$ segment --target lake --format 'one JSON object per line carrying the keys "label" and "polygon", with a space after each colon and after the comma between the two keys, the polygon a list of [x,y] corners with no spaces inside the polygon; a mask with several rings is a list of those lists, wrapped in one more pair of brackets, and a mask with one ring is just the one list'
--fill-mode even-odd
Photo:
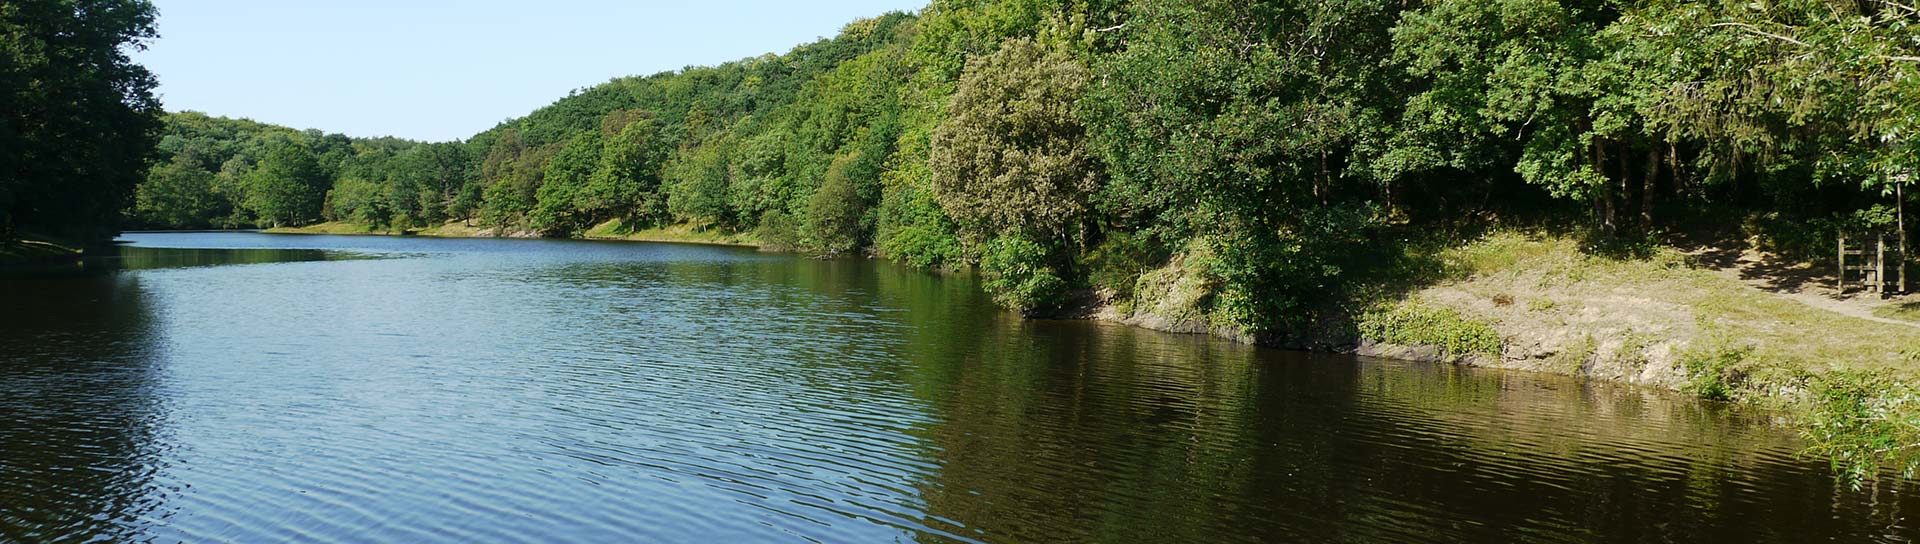
{"label": "lake", "polygon": [[246,233],[130,233],[119,257],[0,276],[0,542],[394,542],[1905,542],[1920,536],[1912,482],[1890,478],[1850,487],[1764,414],[1651,390],[1557,377],[1282,351],[1088,321],[1031,321],[997,310],[969,277],[943,277],[874,260],[817,260],[724,247],[570,241],[273,235]]}

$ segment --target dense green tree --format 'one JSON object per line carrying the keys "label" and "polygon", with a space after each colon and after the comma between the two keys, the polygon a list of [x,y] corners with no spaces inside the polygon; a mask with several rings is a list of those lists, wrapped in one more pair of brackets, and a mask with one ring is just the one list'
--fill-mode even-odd
{"label": "dense green tree", "polygon": [[599,164],[575,199],[574,207],[594,222],[617,218],[629,228],[642,228],[654,226],[667,220],[667,198],[663,193],[661,180],[666,155],[658,122],[649,114],[642,113],[606,128],[607,138],[600,153]]}
{"label": "dense green tree", "polygon": [[245,177],[244,185],[247,192],[245,204],[265,226],[298,226],[313,223],[321,218],[325,195],[331,183],[311,149],[299,141],[287,140],[271,143],[266,155]]}
{"label": "dense green tree", "polygon": [[161,225],[179,228],[208,228],[216,225],[216,221],[231,213],[231,204],[214,188],[215,175],[190,154],[178,154],[166,163],[154,167],[147,180],[138,186],[134,208],[134,221],[141,225]]}
{"label": "dense green tree", "polygon": [[418,155],[419,168],[426,173],[419,186],[423,222],[430,225],[451,220],[463,220],[469,218],[474,211],[469,200],[464,199],[463,195],[473,190],[477,184],[473,175],[474,163],[465,146],[457,142],[443,142],[421,145],[409,149],[408,153]]}
{"label": "dense green tree", "polygon": [[933,133],[931,159],[934,193],[948,215],[953,218],[963,241],[977,245],[1003,233],[1019,231],[1051,248],[1068,248],[1084,237],[1092,221],[1091,197],[1100,185],[1104,170],[1088,145],[1085,128],[1075,111],[1091,80],[1090,70],[1067,50],[1020,37],[1004,43],[997,52],[971,61],[954,96],[949,118]]}
{"label": "dense green tree", "polygon": [[355,177],[339,179],[328,194],[328,217],[334,220],[352,222],[369,226],[384,228],[394,226],[394,217],[386,192],[386,187],[379,183]]}
{"label": "dense green tree", "polygon": [[678,155],[665,166],[662,183],[667,194],[668,210],[672,218],[701,227],[735,228],[739,226],[738,217],[729,199],[732,171],[732,159],[737,143],[731,138],[713,140]]}
{"label": "dense green tree", "polygon": [[808,222],[804,227],[810,246],[828,255],[847,253],[859,248],[863,237],[866,202],[861,194],[853,171],[861,160],[861,154],[857,151],[852,154],[839,157],[830,165],[821,186],[809,197],[806,217]]}
{"label": "dense green tree", "polygon": [[509,231],[526,227],[529,214],[537,201],[537,191],[543,181],[547,160],[557,151],[557,147],[528,147],[517,130],[505,130],[492,142],[480,168],[480,180],[484,187],[480,212],[481,223],[498,231]]}
{"label": "dense green tree", "polygon": [[[1669,158],[1679,168],[1688,157],[1707,183],[1722,183],[1755,176],[1774,197],[1761,205],[1791,212],[1839,188],[1844,196],[1859,189],[1876,198],[1914,169],[1920,150],[1912,136],[1920,126],[1920,10],[1911,4],[1889,1],[1849,2],[1800,0],[1768,3],[1648,1],[1640,4],[1607,30],[1611,47],[1637,53],[1630,78],[1646,87],[1636,104],[1649,125],[1647,131],[1676,144]],[[1847,211],[1864,204],[1856,199],[1845,199],[1836,208]],[[1664,74],[1653,82],[1646,74]]]}
{"label": "dense green tree", "polygon": [[577,234],[592,226],[592,209],[582,206],[589,201],[585,192],[600,161],[602,138],[597,130],[577,134],[546,163],[543,181],[536,191],[536,203],[529,219],[531,228],[545,235],[562,236]]}
{"label": "dense green tree", "polygon": [[128,56],[156,37],[154,7],[145,0],[37,0],[0,2],[0,240],[11,239],[21,228],[90,240],[109,238],[118,228],[122,212],[132,206],[136,185],[141,181],[155,148],[160,106],[152,92],[156,79]]}
{"label": "dense green tree", "polygon": [[1123,37],[1127,47],[1103,60],[1092,104],[1098,127],[1095,134],[1113,177],[1100,202],[1112,219],[1155,231],[1172,240],[1194,239],[1211,247],[1221,279],[1220,310],[1230,323],[1263,330],[1305,317],[1298,310],[1335,285],[1353,251],[1346,243],[1366,234],[1377,185],[1357,165],[1356,154],[1378,138],[1375,128],[1391,115],[1396,78],[1378,65],[1392,50],[1388,30],[1396,19],[1400,2],[1363,0],[1332,2],[1258,2],[1143,0],[1132,3]]}

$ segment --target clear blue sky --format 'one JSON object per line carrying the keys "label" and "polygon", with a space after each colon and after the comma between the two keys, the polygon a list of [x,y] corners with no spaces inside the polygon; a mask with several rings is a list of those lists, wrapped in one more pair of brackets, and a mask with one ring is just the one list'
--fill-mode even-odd
{"label": "clear blue sky", "polygon": [[550,103],[574,89],[595,85],[619,76],[648,74],[695,65],[709,65],[770,52],[783,53],[797,45],[833,35],[848,22],[894,10],[917,11],[927,0],[711,0],[678,2],[602,0],[347,0],[323,2],[264,0],[158,0],[160,37],[135,58],[158,75],[162,100],[170,111],[190,110],[362,137],[388,135],[427,140],[461,139]]}

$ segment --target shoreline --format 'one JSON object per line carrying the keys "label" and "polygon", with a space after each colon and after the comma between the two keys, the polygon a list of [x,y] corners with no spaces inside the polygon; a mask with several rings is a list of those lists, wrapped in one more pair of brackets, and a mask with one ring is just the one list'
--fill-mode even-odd
{"label": "shoreline", "polygon": [[0,267],[29,266],[82,258],[88,255],[89,251],[86,246],[61,242],[39,237],[25,236],[16,240],[0,240]]}
{"label": "shoreline", "polygon": [[611,232],[618,226],[601,225],[579,237],[545,237],[526,232],[498,234],[492,230],[464,225],[457,222],[405,232],[372,230],[358,225],[336,222],[328,222],[309,226],[227,231],[149,231],[154,232],[256,232],[268,234],[369,236],[460,238],[540,239],[664,243],[702,245],[755,249],[761,251],[775,251],[747,235],[709,233],[689,228],[673,227],[615,234]]}
{"label": "shoreline", "polygon": [[[1719,269],[1700,264],[1672,248],[1652,257],[1619,259],[1585,255],[1574,241],[1548,234],[1507,232],[1447,248],[1432,256],[1454,268],[1443,277],[1388,285],[1396,295],[1369,301],[1342,321],[1285,337],[1259,336],[1217,325],[1210,314],[1203,259],[1175,258],[1166,267],[1143,274],[1131,301],[1095,300],[1064,318],[1098,320],[1175,334],[1202,334],[1260,347],[1549,374],[1679,392],[1704,400],[1755,406],[1778,413],[1777,422],[1808,440],[1811,453],[1832,460],[1838,470],[1861,476],[1891,465],[1908,472],[1920,465],[1920,458],[1883,445],[1920,443],[1920,428],[1904,423],[1920,416],[1920,366],[1903,346],[1920,346],[1920,321],[1860,316],[1906,305],[1886,301],[1865,310],[1846,311],[1806,302],[1801,295],[1770,292]],[[680,227],[610,236],[585,236],[565,239],[711,245],[773,251],[755,241]],[[409,234],[373,231],[339,223],[314,227],[262,230],[273,234],[323,234],[476,238],[507,237],[476,229],[429,229]]]}
{"label": "shoreline", "polygon": [[[1141,276],[1133,300],[1098,305],[1087,316],[1163,331],[1206,334],[1242,343],[1397,360],[1545,373],[1674,391],[1708,401],[1756,406],[1777,412],[1779,422],[1807,440],[1809,454],[1832,460],[1837,471],[1863,478],[1889,466],[1909,475],[1920,473],[1920,456],[1911,446],[1920,440],[1920,299],[1881,300],[1822,291],[1831,281],[1807,281],[1805,276],[1821,272],[1802,265],[1781,278],[1760,271],[1779,268],[1777,259],[1751,248],[1661,248],[1641,257],[1607,257],[1582,252],[1578,240],[1543,232],[1506,231],[1411,256],[1442,271],[1432,276],[1382,279],[1346,301],[1335,317],[1285,337],[1261,337],[1217,325],[1210,313],[1205,267],[1179,259]],[[1712,258],[1731,249],[1739,258]]]}

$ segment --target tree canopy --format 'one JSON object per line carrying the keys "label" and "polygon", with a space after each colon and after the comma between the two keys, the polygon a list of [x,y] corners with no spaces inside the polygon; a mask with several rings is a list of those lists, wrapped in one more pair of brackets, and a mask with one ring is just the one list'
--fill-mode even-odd
{"label": "tree canopy", "polygon": [[[25,231],[86,240],[102,240],[117,232],[123,210],[129,206],[153,156],[161,106],[153,93],[155,77],[128,56],[156,37],[154,6],[143,0],[40,0],[0,4],[0,242]],[[195,172],[172,169],[165,176],[174,187],[194,184]],[[189,209],[197,203],[178,201]]]}
{"label": "tree canopy", "polygon": [[[353,138],[183,113],[167,116],[157,147],[162,155],[129,205],[135,223],[167,227],[287,225],[332,220],[406,229],[455,220],[512,233],[572,236],[599,229],[677,226],[755,234],[765,243],[817,254],[871,253],[921,267],[978,267],[1004,304],[1030,313],[1058,307],[1075,293],[1104,288],[1124,295],[1141,272],[1177,255],[1203,262],[1217,322],[1251,331],[1283,331],[1310,322],[1326,294],[1340,290],[1413,233],[1476,224],[1529,221],[1582,226],[1604,239],[1685,227],[1708,216],[1739,224],[1788,254],[1819,259],[1827,250],[1802,233],[1845,228],[1913,181],[1920,95],[1920,8],[1900,1],[1458,0],[935,0],[915,14],[893,13],[850,23],[837,35],[781,54],[605,82],[458,143]],[[22,157],[22,140],[7,132],[6,157]],[[118,36],[145,37],[147,18],[134,24]],[[29,194],[10,180],[1,203]],[[9,24],[37,11],[8,5]],[[8,68],[5,85],[17,90],[23,69]],[[17,221],[42,209],[7,205]]]}

